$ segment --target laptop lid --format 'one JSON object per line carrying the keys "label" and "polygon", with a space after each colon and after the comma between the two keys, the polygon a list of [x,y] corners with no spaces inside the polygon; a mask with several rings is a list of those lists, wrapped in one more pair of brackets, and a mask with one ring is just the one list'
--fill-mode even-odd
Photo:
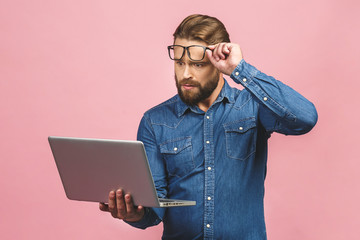
{"label": "laptop lid", "polygon": [[147,159],[144,147],[142,142],[137,141],[112,140],[60,137],[50,136],[48,139],[61,179],[67,197],[72,200],[99,202],[108,202],[109,191],[121,188],[127,193],[131,193],[135,204],[150,207],[160,207],[156,191]]}

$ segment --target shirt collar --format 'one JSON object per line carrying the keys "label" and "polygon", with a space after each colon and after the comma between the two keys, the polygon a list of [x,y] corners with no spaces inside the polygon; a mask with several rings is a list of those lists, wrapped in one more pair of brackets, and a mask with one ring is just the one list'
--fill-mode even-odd
{"label": "shirt collar", "polygon": [[[222,89],[217,98],[213,104],[224,101],[225,99],[230,103],[234,103],[235,101],[234,96],[234,92],[225,79],[224,80],[224,85]],[[177,102],[177,113],[178,117],[180,117],[185,114],[188,109],[189,109],[195,112],[200,112],[195,109],[195,108],[188,105],[183,102],[177,94],[178,101]]]}

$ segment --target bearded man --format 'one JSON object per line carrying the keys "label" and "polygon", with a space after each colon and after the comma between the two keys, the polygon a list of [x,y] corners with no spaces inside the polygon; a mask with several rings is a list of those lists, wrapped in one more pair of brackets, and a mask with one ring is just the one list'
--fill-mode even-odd
{"label": "bearded man", "polygon": [[[313,104],[291,88],[279,81],[261,72],[244,60],[239,45],[230,42],[229,35],[224,26],[217,18],[197,14],[186,17],[175,31],[173,45],[168,46],[169,57],[174,61],[175,79],[178,94],[146,112],[139,125],[138,139],[144,143],[156,188],[160,198],[195,200],[197,206],[168,208],[149,208],[141,206],[134,206],[130,194],[119,190],[110,192],[108,204],[100,204],[100,209],[111,213],[113,217],[121,219],[135,227],[143,229],[164,222],[163,239],[225,239],[264,240],[266,236],[263,205],[267,158],[267,142],[272,132],[276,132],[288,135],[298,135],[308,133],[317,122],[317,113]],[[245,88],[241,90],[229,86],[223,75],[227,75],[238,84]]]}

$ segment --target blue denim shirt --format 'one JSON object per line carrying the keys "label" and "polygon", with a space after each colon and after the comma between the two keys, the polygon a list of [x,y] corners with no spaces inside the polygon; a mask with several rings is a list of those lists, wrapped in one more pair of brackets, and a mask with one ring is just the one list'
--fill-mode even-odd
{"label": "blue denim shirt", "polygon": [[163,239],[224,239],[265,240],[266,236],[263,205],[267,158],[267,142],[272,132],[294,135],[304,134],[311,130],[317,121],[317,113],[313,104],[291,88],[272,77],[266,75],[242,60],[230,76],[235,82],[244,86],[243,90],[230,87],[226,81],[217,99],[205,113],[196,106],[192,107],[183,103],[177,95],[146,112],[141,121],[138,132],[138,139],[144,143],[156,187],[159,197],[176,199],[193,200],[197,202],[196,206],[167,208],[146,208],[145,215],[141,221],[129,224],[135,227],[144,228],[157,224],[162,221],[164,226]]}

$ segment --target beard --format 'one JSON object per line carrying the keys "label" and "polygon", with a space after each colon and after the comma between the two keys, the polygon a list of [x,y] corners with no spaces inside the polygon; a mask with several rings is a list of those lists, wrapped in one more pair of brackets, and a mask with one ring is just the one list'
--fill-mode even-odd
{"label": "beard", "polygon": [[[203,87],[199,82],[189,79],[187,79],[179,81],[175,74],[175,79],[176,85],[180,99],[186,104],[192,106],[196,105],[200,102],[206,99],[211,95],[218,85],[220,73],[217,71],[214,75],[210,77],[208,81],[206,81]],[[193,88],[189,90],[182,90],[181,86],[187,84],[192,85]]]}

